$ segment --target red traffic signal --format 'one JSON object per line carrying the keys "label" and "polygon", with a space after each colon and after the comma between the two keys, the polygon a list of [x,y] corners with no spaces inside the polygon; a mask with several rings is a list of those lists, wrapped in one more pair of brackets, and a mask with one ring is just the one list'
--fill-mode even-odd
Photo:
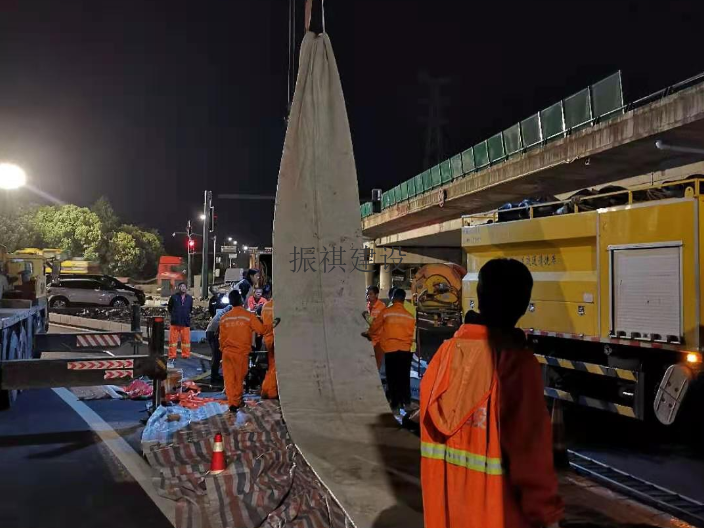
{"label": "red traffic signal", "polygon": [[194,250],[195,246],[195,240],[191,239],[189,239],[188,242],[188,246],[189,250]]}

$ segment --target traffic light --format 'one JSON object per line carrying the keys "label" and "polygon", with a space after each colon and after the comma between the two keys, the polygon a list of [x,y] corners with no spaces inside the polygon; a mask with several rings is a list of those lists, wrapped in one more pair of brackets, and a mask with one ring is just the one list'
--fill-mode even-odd
{"label": "traffic light", "polygon": [[213,233],[216,229],[216,226],[217,216],[216,216],[214,207],[210,207],[210,227],[209,231]]}
{"label": "traffic light", "polygon": [[189,238],[188,243],[188,250],[191,254],[192,253],[195,251],[195,240],[191,238]]}

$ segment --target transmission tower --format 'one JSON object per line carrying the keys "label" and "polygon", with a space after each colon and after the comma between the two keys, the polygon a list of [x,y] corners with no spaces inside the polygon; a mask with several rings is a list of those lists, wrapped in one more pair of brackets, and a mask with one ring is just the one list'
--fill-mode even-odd
{"label": "transmission tower", "polygon": [[419,82],[425,85],[428,94],[427,98],[420,98],[419,103],[427,107],[427,114],[420,119],[426,126],[426,134],[424,160],[424,167],[427,168],[438,164],[446,158],[446,138],[445,127],[448,123],[444,111],[449,102],[448,97],[443,97],[442,92],[450,82],[450,78],[435,78],[424,72],[419,75]]}

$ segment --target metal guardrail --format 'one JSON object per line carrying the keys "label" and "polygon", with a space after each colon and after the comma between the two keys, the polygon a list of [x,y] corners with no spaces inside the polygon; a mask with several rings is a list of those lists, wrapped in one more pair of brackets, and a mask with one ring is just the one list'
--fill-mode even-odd
{"label": "metal guardrail", "polygon": [[696,526],[704,527],[704,503],[700,502],[619,470],[576,452],[568,449],[569,462],[571,467],[578,473],[588,477],[608,487],[677,517]]}

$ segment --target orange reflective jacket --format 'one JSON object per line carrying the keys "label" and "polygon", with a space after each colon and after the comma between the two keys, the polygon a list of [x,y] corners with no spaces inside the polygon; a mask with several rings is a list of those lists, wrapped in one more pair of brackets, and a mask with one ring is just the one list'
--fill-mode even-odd
{"label": "orange reflective jacket", "polygon": [[498,359],[489,346],[487,329],[483,326],[465,324],[456,333],[453,339],[446,341],[433,358],[421,382],[421,473],[426,528],[525,528],[550,525],[561,518],[563,511],[562,503],[557,493],[557,481],[552,462],[552,448],[549,419],[544,401],[539,367],[534,357],[526,350],[502,350]]}
{"label": "orange reflective jacket", "polygon": [[403,302],[394,302],[392,305],[384,309],[374,320],[371,325],[368,333],[373,343],[376,338],[384,352],[408,351],[410,352],[415,335],[415,318],[405,308]]}
{"label": "orange reflective jacket", "polygon": [[263,335],[271,330],[271,326],[263,324],[255,315],[245,309],[241,305],[233,308],[223,316],[220,321],[219,334],[220,347],[224,354],[233,352],[241,354],[249,354],[252,349],[252,332]]}
{"label": "orange reflective jacket", "polygon": [[[374,304],[367,302],[367,311],[369,315],[369,319],[370,324],[377,318],[386,307],[381,300],[377,299]],[[377,345],[381,336],[377,335],[375,336],[370,336],[373,345]]]}
{"label": "orange reflective jacket", "polygon": [[270,347],[269,343],[273,344],[274,336],[273,324],[274,316],[274,311],[273,298],[266,303],[262,309],[261,317],[264,324],[269,330],[264,335],[265,344],[267,345],[267,349],[271,348]]}

